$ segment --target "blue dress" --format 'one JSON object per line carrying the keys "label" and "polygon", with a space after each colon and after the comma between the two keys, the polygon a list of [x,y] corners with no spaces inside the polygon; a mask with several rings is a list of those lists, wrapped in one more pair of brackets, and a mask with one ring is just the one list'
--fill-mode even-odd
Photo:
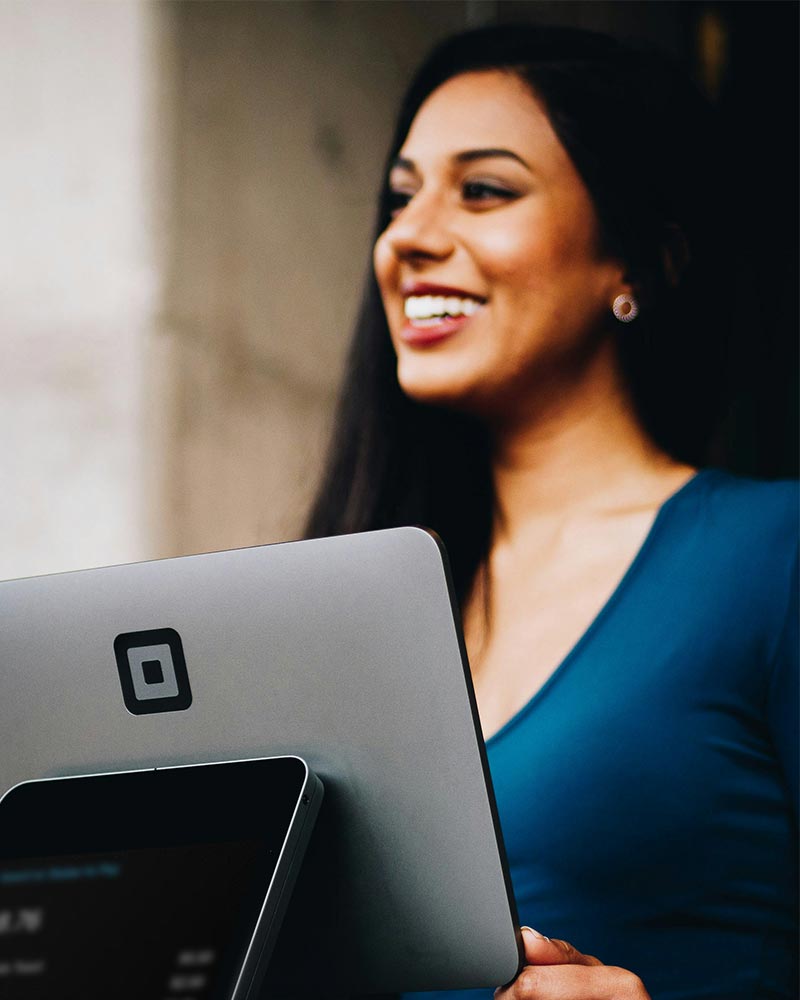
{"label": "blue dress", "polygon": [[[700,472],[663,504],[640,551],[598,617],[536,695],[486,745],[521,923],[639,975],[654,1000],[797,998],[798,880],[797,815],[798,783],[798,484],[744,480],[713,469]],[[492,998],[492,990],[407,995],[452,1000]]]}

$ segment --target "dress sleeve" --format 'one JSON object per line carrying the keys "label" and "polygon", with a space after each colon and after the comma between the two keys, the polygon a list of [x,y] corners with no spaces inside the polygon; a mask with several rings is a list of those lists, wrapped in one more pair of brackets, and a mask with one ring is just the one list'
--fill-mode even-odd
{"label": "dress sleeve", "polygon": [[800,606],[800,596],[798,592],[798,559],[796,555],[793,568],[789,599],[782,630],[772,663],[772,672],[767,703],[768,721],[777,752],[787,780],[791,800],[797,817],[800,797],[800,780],[798,776],[800,761],[800,749],[798,735],[800,727],[800,690],[798,656],[799,639],[798,632],[798,621]]}

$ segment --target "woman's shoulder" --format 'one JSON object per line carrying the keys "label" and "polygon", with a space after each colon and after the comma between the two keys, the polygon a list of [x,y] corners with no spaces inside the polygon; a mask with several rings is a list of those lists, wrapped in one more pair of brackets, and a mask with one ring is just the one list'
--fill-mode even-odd
{"label": "woman's shoulder", "polygon": [[727,592],[729,588],[742,595],[749,594],[751,599],[757,594],[780,605],[797,568],[800,537],[800,487],[795,480],[762,480],[741,476],[713,467],[699,472],[677,496],[678,503],[668,519],[665,539],[672,548],[676,559],[685,559],[695,565],[703,586],[709,586],[712,578],[717,588]]}
{"label": "woman's shoulder", "polygon": [[[745,648],[745,634],[759,634],[771,646],[786,651],[791,645],[787,630],[797,599],[800,528],[800,484],[795,480],[762,480],[742,476],[718,469],[705,469],[695,477],[681,518],[686,540],[685,557],[694,562],[697,608],[707,608],[710,602],[725,608],[728,632],[736,632]],[[765,657],[764,662],[774,662],[776,654]]]}
{"label": "woman's shoulder", "polygon": [[701,470],[697,478],[704,489],[705,503],[712,518],[731,527],[738,526],[737,537],[743,532],[750,536],[765,536],[777,540],[781,538],[787,543],[797,542],[800,535],[800,481],[793,479],[762,480],[743,476],[715,468]]}
{"label": "woman's shoulder", "polygon": [[800,480],[789,478],[769,479],[753,478],[714,467],[699,470],[699,476],[705,478],[713,492],[734,502],[772,505],[776,507],[786,506],[794,507],[794,514],[798,513],[797,506],[800,501]]}

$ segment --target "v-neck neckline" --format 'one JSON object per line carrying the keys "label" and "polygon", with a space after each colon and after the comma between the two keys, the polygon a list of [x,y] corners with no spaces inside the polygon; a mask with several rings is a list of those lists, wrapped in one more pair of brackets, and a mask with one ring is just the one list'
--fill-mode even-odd
{"label": "v-neck neckline", "polygon": [[699,469],[661,503],[643,540],[625,571],[608,597],[590,623],[544,682],[524,704],[498,729],[485,740],[487,749],[529,714],[593,637],[619,601],[648,555],[672,506],[713,469]]}

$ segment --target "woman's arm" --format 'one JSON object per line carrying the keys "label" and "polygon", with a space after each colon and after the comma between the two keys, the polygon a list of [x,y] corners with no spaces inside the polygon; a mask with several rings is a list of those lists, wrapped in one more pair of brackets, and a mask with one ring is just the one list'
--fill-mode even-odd
{"label": "woman's arm", "polygon": [[581,953],[567,942],[549,939],[526,927],[522,931],[527,963],[515,981],[509,986],[496,992],[496,1000],[650,1000],[650,996],[638,976],[621,968],[605,966],[596,958]]}

